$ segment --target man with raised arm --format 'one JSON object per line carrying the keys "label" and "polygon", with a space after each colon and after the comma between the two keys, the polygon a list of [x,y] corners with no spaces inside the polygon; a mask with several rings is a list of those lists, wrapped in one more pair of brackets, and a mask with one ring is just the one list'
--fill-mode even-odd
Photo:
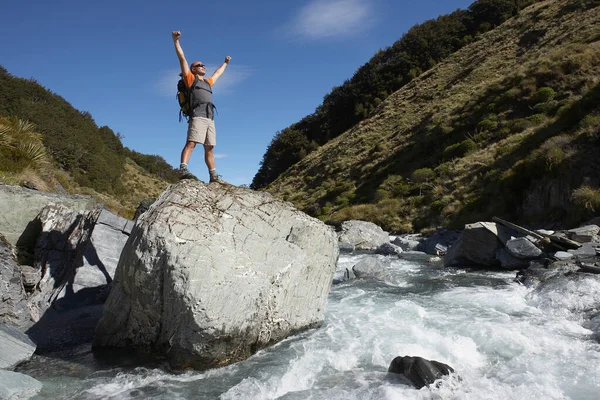
{"label": "man with raised arm", "polygon": [[232,57],[227,56],[224,62],[213,74],[210,78],[205,78],[205,66],[202,62],[194,61],[189,68],[179,41],[181,35],[181,31],[173,31],[172,36],[180,65],[183,79],[187,88],[192,88],[190,92],[190,116],[188,126],[186,146],[182,149],[180,169],[182,179],[194,177],[187,168],[192,152],[197,143],[202,143],[205,151],[205,161],[209,171],[210,182],[226,183],[217,175],[214,156],[214,147],[216,143],[216,133],[214,121],[214,106],[212,102],[212,87],[223,73]]}

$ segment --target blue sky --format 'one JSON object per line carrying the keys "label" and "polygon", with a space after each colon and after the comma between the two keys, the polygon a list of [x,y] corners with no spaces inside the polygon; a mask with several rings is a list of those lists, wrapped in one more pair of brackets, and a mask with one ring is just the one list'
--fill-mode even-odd
{"label": "blue sky", "polygon": [[[0,27],[0,63],[14,76],[36,79],[42,85],[63,97],[77,109],[90,112],[98,126],[107,126],[124,136],[123,144],[141,153],[162,155],[173,167],[178,167],[181,150],[185,144],[186,124],[178,122],[178,106],[175,96],[179,67],[171,36],[173,30],[182,31],[181,43],[188,62],[196,60],[206,63],[209,77],[229,54],[233,60],[213,89],[213,98],[219,112],[215,120],[217,131],[216,162],[218,171],[224,179],[236,185],[249,184],[256,173],[265,150],[276,133],[314,111],[326,94],[349,78],[380,49],[390,46],[414,25],[470,5],[473,0],[290,0],[191,2],[108,0],[93,2],[82,0],[9,1],[2,6],[2,23]],[[201,179],[208,180],[202,147],[196,147],[188,168]]]}

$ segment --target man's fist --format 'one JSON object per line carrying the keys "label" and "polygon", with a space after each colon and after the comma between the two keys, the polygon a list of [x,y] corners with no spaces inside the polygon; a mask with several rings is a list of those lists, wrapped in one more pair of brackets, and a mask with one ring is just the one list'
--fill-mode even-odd
{"label": "man's fist", "polygon": [[173,40],[178,40],[181,36],[181,32],[179,31],[174,31],[173,30],[172,35]]}
{"label": "man's fist", "polygon": [[230,62],[231,58],[230,56],[226,56],[225,61],[225,63],[229,64],[228,63]]}

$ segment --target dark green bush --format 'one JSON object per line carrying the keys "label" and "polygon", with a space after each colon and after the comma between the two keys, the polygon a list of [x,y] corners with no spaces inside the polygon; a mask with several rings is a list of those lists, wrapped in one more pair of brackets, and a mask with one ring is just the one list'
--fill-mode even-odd
{"label": "dark green bush", "polygon": [[534,105],[540,103],[544,103],[553,100],[556,95],[556,93],[553,88],[547,87],[543,87],[538,89],[532,98],[532,102]]}

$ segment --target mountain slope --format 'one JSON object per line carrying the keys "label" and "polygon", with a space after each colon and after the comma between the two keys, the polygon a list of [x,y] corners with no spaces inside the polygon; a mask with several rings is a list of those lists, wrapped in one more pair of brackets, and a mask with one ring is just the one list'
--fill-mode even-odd
{"label": "mountain slope", "polygon": [[396,233],[442,226],[458,226],[467,221],[499,215],[521,222],[535,223],[545,218],[564,223],[573,223],[598,212],[600,203],[594,208],[600,176],[599,143],[600,9],[596,0],[556,0],[537,3],[452,55],[387,98],[370,117],[308,155],[281,175],[266,190],[293,203],[298,207],[333,224],[352,217],[371,220]]}

